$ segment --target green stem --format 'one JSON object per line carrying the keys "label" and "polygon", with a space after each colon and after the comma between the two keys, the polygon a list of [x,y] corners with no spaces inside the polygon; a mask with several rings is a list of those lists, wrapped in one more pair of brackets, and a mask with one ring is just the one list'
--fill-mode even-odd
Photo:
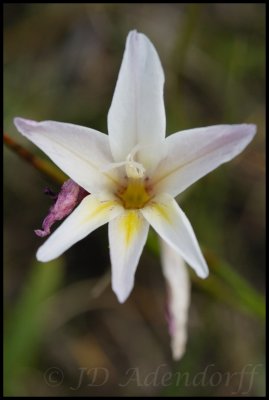
{"label": "green stem", "polygon": [[41,159],[33,154],[15,141],[15,140],[8,135],[4,134],[3,138],[6,146],[22,159],[28,163],[52,181],[58,183],[62,184],[68,178],[59,170],[55,169],[53,165],[46,161]]}

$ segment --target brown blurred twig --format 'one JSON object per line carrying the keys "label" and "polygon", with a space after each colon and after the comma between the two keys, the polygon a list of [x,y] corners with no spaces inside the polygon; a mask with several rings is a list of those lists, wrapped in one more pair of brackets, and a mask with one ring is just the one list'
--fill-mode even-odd
{"label": "brown blurred twig", "polygon": [[3,138],[4,140],[4,144],[22,159],[28,163],[48,178],[54,182],[62,184],[67,179],[64,174],[60,171],[56,170],[51,164],[44,160],[43,160],[36,156],[19,144],[12,138],[8,134],[4,134]]}

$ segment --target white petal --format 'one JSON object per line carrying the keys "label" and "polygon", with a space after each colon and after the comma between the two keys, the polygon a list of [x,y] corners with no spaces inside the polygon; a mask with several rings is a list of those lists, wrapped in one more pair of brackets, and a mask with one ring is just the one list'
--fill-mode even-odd
{"label": "white petal", "polygon": [[109,223],[109,235],[110,251],[112,267],[112,287],[117,296],[119,301],[122,303],[127,299],[133,287],[135,273],[141,254],[147,238],[149,225],[138,210],[129,210]]}
{"label": "white petal", "polygon": [[[108,116],[108,125],[109,137],[112,153],[116,162],[124,161],[126,157],[137,144],[146,147],[139,152],[139,161],[143,163],[147,168],[153,163],[159,162],[163,146],[159,145],[164,141],[165,135],[165,112],[163,96],[164,75],[158,54],[149,39],[144,35],[135,31],[131,31],[127,38],[126,46],[112,102]],[[149,151],[149,146],[154,146],[154,151]]]}
{"label": "white petal", "polygon": [[193,129],[176,133],[167,137],[166,142],[168,156],[159,166],[154,179],[157,191],[170,193],[174,197],[183,191],[193,183],[223,163],[228,162],[242,151],[247,146],[254,136],[256,132],[256,126],[251,124],[241,124],[239,125],[219,125],[201,128]]}
{"label": "white petal", "polygon": [[72,213],[49,238],[39,249],[37,253],[37,258],[39,261],[46,262],[56,258],[68,249],[74,244],[85,237],[93,231],[117,216],[123,211],[122,207],[114,200],[102,201],[98,200],[94,195],[90,195],[85,197],[76,209]]}
{"label": "white petal", "polygon": [[107,188],[112,186],[115,178],[112,172],[107,173],[101,172],[99,168],[112,161],[112,157],[109,146],[108,136],[92,129],[67,123],[63,123],[52,121],[37,122],[20,118],[15,118],[14,122],[18,130],[51,158],[53,162],[78,184],[91,193],[96,193]]}
{"label": "white petal", "polygon": [[161,237],[179,253],[191,267],[195,270],[197,275],[202,278],[206,278],[208,275],[208,268],[203,256],[189,220],[173,198],[169,194],[164,194],[155,197],[154,200],[141,210],[144,216]]}
{"label": "white petal", "polygon": [[163,241],[161,241],[161,252],[163,273],[167,282],[168,292],[168,317],[169,329],[171,337],[171,346],[174,360],[178,360],[184,355],[187,338],[187,333],[188,311],[190,300],[190,281],[187,269],[183,259],[179,254]]}

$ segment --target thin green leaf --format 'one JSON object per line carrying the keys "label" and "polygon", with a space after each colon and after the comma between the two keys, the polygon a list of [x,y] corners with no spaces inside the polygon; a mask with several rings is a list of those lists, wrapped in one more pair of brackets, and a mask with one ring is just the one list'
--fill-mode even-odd
{"label": "thin green leaf", "polygon": [[[265,318],[265,302],[263,296],[256,291],[249,283],[226,262],[216,257],[213,253],[208,250],[204,250],[205,255],[210,269],[210,276],[205,280],[197,278],[195,274],[191,273],[192,280],[198,288],[220,301],[241,311],[263,319]],[[151,230],[148,237],[147,247],[154,255],[159,256],[160,254],[158,239],[155,233]]]}
{"label": "thin green leaf", "polygon": [[20,377],[24,369],[30,366],[34,360],[38,350],[38,346],[43,334],[46,321],[45,315],[47,310],[44,310],[43,302],[58,288],[62,280],[62,275],[63,271],[62,266],[61,259],[45,264],[34,262],[32,269],[31,268],[29,279],[12,313],[7,316],[4,349],[5,395],[12,395],[16,389],[12,382],[17,381],[16,377]]}

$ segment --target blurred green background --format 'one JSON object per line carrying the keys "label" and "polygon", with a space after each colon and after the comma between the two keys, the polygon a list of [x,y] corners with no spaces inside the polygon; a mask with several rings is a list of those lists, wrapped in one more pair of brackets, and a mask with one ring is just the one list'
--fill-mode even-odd
{"label": "blurred green background", "polygon": [[[14,139],[34,153],[44,158],[42,153],[16,131],[12,119],[17,116],[38,120],[47,119],[75,123],[107,132],[106,119],[123,54],[126,36],[131,28],[143,32],[152,40],[160,56],[166,76],[165,95],[168,134],[183,129],[216,124],[251,122],[257,124],[258,132],[254,140],[240,156],[205,177],[185,192],[179,201],[190,220],[208,259],[211,275],[205,282],[193,277],[187,352],[180,362],[172,362],[164,313],[165,286],[154,235],[143,253],[136,276],[136,286],[127,302],[120,306],[110,288],[110,270],[106,227],[100,229],[67,251],[63,257],[47,265],[35,262],[35,253],[42,240],[34,235],[33,229],[39,228],[51,202],[42,192],[46,185],[57,191],[59,186],[45,178],[8,149],[4,150],[4,201],[5,375],[5,395],[50,396],[134,395],[157,396],[261,396],[265,395],[264,358],[265,341],[263,300],[265,276],[265,103],[265,4],[4,4],[4,130]],[[165,385],[162,379],[167,372],[171,374]]]}

